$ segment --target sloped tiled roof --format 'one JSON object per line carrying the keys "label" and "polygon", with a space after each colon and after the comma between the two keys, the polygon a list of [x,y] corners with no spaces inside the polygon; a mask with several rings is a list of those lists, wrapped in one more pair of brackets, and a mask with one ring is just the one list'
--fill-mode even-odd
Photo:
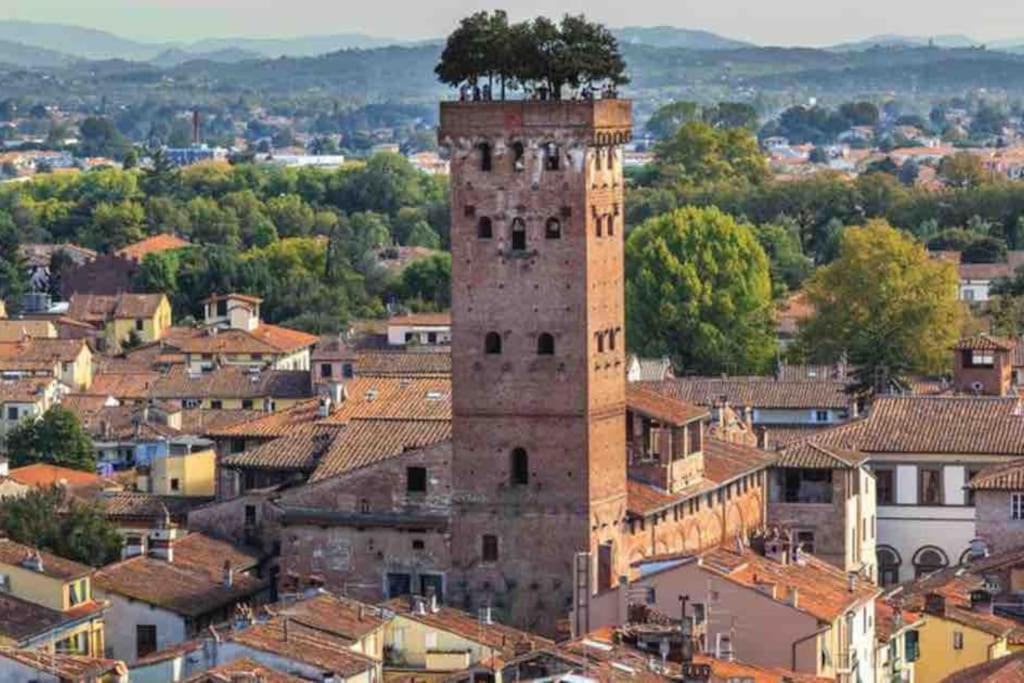
{"label": "sloped tiled roof", "polygon": [[42,561],[42,574],[49,577],[66,581],[89,575],[94,571],[88,566],[27,545],[21,544],[7,538],[0,538],[0,563],[12,566],[19,566],[27,557],[37,552]]}
{"label": "sloped tiled roof", "polygon": [[1005,463],[988,466],[982,470],[967,484],[967,488],[977,491],[1024,491],[1024,459],[1018,459]]}
{"label": "sloped tiled roof", "polygon": [[[243,573],[255,567],[259,561],[259,555],[198,533],[192,533],[173,542],[173,561],[143,556],[134,557],[102,568],[94,575],[93,582],[101,590],[115,593],[187,616],[197,616],[225,606],[265,589],[268,584],[267,580]],[[236,572],[230,587],[224,585],[222,573],[226,560]]]}
{"label": "sloped tiled roof", "polygon": [[166,345],[177,349],[183,353],[216,355],[223,354],[274,354],[291,353],[314,346],[318,337],[302,332],[266,323],[262,323],[253,330],[204,328],[196,330],[192,330],[190,334],[177,336],[171,339],[165,339]]}
{"label": "sloped tiled roof", "polygon": [[717,378],[684,377],[646,385],[655,390],[676,398],[700,405],[710,406],[724,398],[733,406],[769,409],[846,409],[851,404],[842,379],[829,382],[819,380],[801,381],[777,380],[773,377]]}
{"label": "sloped tiled roof", "polygon": [[310,480],[317,481],[373,464],[409,451],[451,440],[451,420],[359,419],[351,421],[345,429],[331,444]]}
{"label": "sloped tiled roof", "polygon": [[1011,351],[1016,347],[1015,341],[996,337],[985,334],[979,334],[971,337],[964,338],[958,341],[954,348],[956,350],[1000,351]]}
{"label": "sloped tiled roof", "polygon": [[102,484],[104,480],[99,476],[90,472],[80,471],[44,463],[36,463],[9,470],[9,476],[20,483],[27,485],[44,488],[63,483],[73,486],[84,485],[95,485]]}
{"label": "sloped tiled roof", "polygon": [[113,519],[143,519],[162,520],[165,514],[169,514],[173,522],[182,523],[187,521],[188,511],[212,502],[213,497],[175,496],[165,496],[133,491],[106,492],[95,499],[101,506],[106,517]]}
{"label": "sloped tiled roof", "polygon": [[162,376],[160,372],[149,370],[137,370],[139,371],[111,372],[100,372],[94,375],[92,383],[87,390],[88,394],[108,396],[126,400],[141,400],[149,397],[152,387]]}
{"label": "sloped tiled roof", "polygon": [[27,377],[16,380],[0,380],[0,404],[9,402],[14,403],[34,403],[40,400],[53,380],[34,377]]}
{"label": "sloped tiled roof", "polygon": [[118,660],[88,657],[88,656],[59,653],[52,653],[39,650],[4,648],[0,648],[0,656],[41,672],[55,676],[60,680],[73,682],[88,681],[113,680],[127,677],[128,670],[124,662]]}
{"label": "sloped tiled roof", "polygon": [[305,472],[311,472],[315,469],[323,454],[330,446],[342,428],[338,426],[325,426],[314,423],[308,423],[295,428],[287,434],[240,453],[229,455],[222,460],[221,466],[227,468],[290,470]]}
{"label": "sloped tiled roof", "polygon": [[388,326],[420,326],[451,327],[451,313],[446,311],[438,313],[414,313],[405,315],[393,316],[388,319]]}
{"label": "sloped tiled roof", "polygon": [[127,246],[117,251],[116,255],[129,260],[141,262],[146,255],[191,246],[190,242],[176,236],[165,233],[161,233],[146,238],[140,241]]}
{"label": "sloped tiled roof", "polygon": [[344,678],[354,677],[376,666],[374,661],[349,649],[351,641],[299,623],[286,622],[282,619],[273,619],[266,623],[258,623],[230,634],[230,640],[250,648],[280,656],[322,669]]}
{"label": "sloped tiled roof", "polygon": [[166,296],[162,294],[127,294],[117,296],[117,304],[114,311],[114,317],[120,319],[128,319],[151,318],[156,314],[162,303],[166,301]]}
{"label": "sloped tiled roof", "polygon": [[222,430],[273,414],[260,410],[230,409],[186,409],[181,411],[181,433],[202,436],[212,436]]}
{"label": "sloped tiled roof", "polygon": [[831,623],[852,607],[867,601],[873,601],[880,590],[868,581],[861,581],[850,591],[846,572],[809,554],[804,554],[800,562],[781,563],[765,557],[747,548],[740,553],[731,549],[717,548],[701,555],[701,567],[738,584],[753,588],[760,584],[776,584],[776,600],[784,602],[795,588],[797,592],[797,609],[807,613],[824,622]]}
{"label": "sloped tiled roof", "polygon": [[822,445],[812,442],[806,442],[793,445],[792,447],[783,449],[773,465],[784,468],[821,469],[849,469],[857,467],[867,460],[867,456],[860,452]]}
{"label": "sloped tiled roof", "polygon": [[19,363],[26,361],[55,362],[71,362],[76,361],[83,348],[88,346],[84,339],[64,339],[32,338],[26,340],[14,342],[0,342],[0,360],[5,366],[18,367]]}
{"label": "sloped tiled roof", "polygon": [[704,457],[705,477],[718,484],[727,482],[745,474],[763,469],[773,463],[776,456],[772,453],[752,446],[727,442],[713,437],[705,439],[703,451]]}
{"label": "sloped tiled roof", "polygon": [[919,613],[910,611],[899,607],[883,597],[875,600],[875,627],[876,639],[881,643],[886,643],[901,629],[916,623],[922,618]]}
{"label": "sloped tiled roof", "polygon": [[626,389],[626,400],[628,409],[654,419],[664,424],[675,426],[682,426],[709,416],[708,409],[696,405],[638,385],[634,383],[628,383]]}
{"label": "sloped tiled roof", "polygon": [[1024,651],[1017,651],[992,660],[987,661],[950,673],[941,683],[1024,683]]}
{"label": "sloped tiled roof", "polygon": [[407,352],[362,350],[357,352],[356,361],[356,376],[397,377],[436,376],[447,376],[451,374],[451,354],[446,352]]}
{"label": "sloped tiled roof", "polygon": [[304,683],[308,679],[295,676],[266,667],[252,659],[243,657],[221,665],[206,670],[187,679],[185,683],[236,683],[240,681],[254,681],[260,683]]}
{"label": "sloped tiled roof", "polygon": [[271,439],[291,434],[295,429],[318,420],[318,398],[301,401],[290,407],[280,411],[259,413],[245,420],[207,429],[206,435],[217,438],[241,437]]}
{"label": "sloped tiled roof", "polygon": [[1019,399],[1014,397],[956,396],[884,396],[876,399],[867,416],[821,432],[811,439],[815,444],[871,453],[1024,455],[1024,420]]}
{"label": "sloped tiled roof", "polygon": [[251,373],[247,367],[228,365],[206,372],[192,374],[183,366],[173,366],[154,383],[150,391],[151,396],[162,399],[208,398],[226,398],[251,399],[268,397],[272,398],[293,399],[311,396],[309,371],[265,369],[257,373]]}
{"label": "sloped tiled roof", "polygon": [[325,421],[333,423],[344,423],[356,418],[451,420],[451,382],[448,377],[426,378],[370,377],[357,377],[346,384],[346,398]]}
{"label": "sloped tiled roof", "polygon": [[[77,617],[36,603],[21,599],[9,593],[0,592],[0,641],[7,639],[16,643],[29,641],[75,621]],[[102,612],[104,606],[94,600],[77,606],[80,616],[96,612]]]}

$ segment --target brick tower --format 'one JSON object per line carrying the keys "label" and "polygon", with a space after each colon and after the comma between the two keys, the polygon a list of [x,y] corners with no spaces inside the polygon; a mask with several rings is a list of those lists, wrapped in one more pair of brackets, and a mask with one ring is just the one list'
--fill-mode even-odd
{"label": "brick tower", "polygon": [[[626,509],[622,144],[631,136],[631,106],[627,100],[455,102],[442,104],[439,141],[451,151],[453,371],[453,487],[452,568],[447,587],[449,599],[472,610],[488,604],[509,622],[553,633],[558,619],[566,615],[581,584],[593,591],[612,584],[629,566],[619,540]],[[577,570],[575,558],[578,552],[591,552],[590,571]]]}

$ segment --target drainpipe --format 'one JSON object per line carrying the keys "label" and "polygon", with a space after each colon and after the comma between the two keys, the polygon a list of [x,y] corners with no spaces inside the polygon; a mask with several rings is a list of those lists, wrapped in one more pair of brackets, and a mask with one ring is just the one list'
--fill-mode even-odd
{"label": "drainpipe", "polygon": [[797,671],[797,646],[830,630],[831,626],[827,625],[806,636],[797,640],[792,643],[792,663],[791,668],[793,671]]}

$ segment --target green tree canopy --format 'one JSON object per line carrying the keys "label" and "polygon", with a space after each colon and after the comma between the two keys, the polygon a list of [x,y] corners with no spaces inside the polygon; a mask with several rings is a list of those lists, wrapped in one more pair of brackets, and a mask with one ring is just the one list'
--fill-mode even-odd
{"label": "green tree canopy", "polygon": [[122,540],[115,526],[109,521],[96,503],[85,503],[70,498],[61,487],[55,487],[48,489],[34,489],[22,497],[8,497],[0,500],[0,531],[14,541],[45,550],[65,558],[95,567],[101,566],[120,559]]}
{"label": "green tree canopy", "polygon": [[690,122],[681,126],[673,137],[658,144],[656,148],[658,171],[663,180],[695,185],[722,182],[760,183],[768,178],[767,163],[754,136],[746,129],[734,128],[716,129],[703,122]]}
{"label": "green tree canopy", "polygon": [[6,445],[12,465],[18,467],[41,462],[84,471],[93,471],[96,465],[95,452],[92,442],[75,413],[56,405],[46,412],[40,419],[25,419],[8,433]]}
{"label": "green tree canopy", "polygon": [[918,242],[878,219],[862,227],[847,228],[842,235],[838,259],[814,273],[805,288],[816,313],[800,330],[800,347],[810,359],[820,362],[833,362],[845,356],[857,370],[851,391],[860,396],[904,386],[910,373],[939,372],[949,367],[951,347],[960,335],[963,308],[957,299],[957,273],[954,264],[932,259]]}
{"label": "green tree canopy", "polygon": [[632,231],[626,243],[627,342],[632,350],[646,356],[671,356],[679,367],[705,374],[724,372],[754,373],[767,371],[777,350],[772,328],[772,292],[768,260],[750,225],[741,224],[717,209],[688,207],[649,220]]}

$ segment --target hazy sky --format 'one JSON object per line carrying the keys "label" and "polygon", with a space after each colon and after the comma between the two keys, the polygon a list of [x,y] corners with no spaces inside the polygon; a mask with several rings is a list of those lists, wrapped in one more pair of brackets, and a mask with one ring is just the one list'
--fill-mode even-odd
{"label": "hazy sky", "polygon": [[417,38],[443,36],[460,16],[477,9],[505,7],[515,19],[540,13],[551,15],[581,11],[612,26],[667,24],[689,28],[700,28],[759,43],[821,45],[883,33],[922,35],[966,33],[982,41],[1024,36],[1024,3],[1017,0],[976,0],[970,3],[937,3],[933,0],[628,0],[613,3],[576,0],[516,0],[494,3],[477,0],[374,0],[0,0],[0,18],[68,23],[105,29],[133,38],[145,40],[183,40],[219,36],[277,36],[353,32],[400,38]]}

